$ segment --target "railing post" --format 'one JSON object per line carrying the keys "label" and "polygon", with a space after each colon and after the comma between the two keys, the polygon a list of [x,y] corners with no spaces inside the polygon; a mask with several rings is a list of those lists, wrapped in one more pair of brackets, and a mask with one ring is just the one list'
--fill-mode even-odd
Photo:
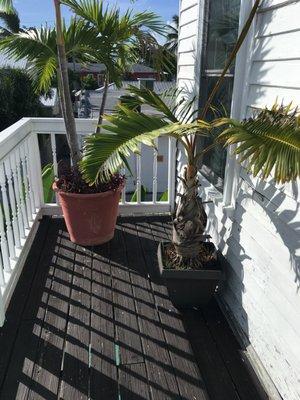
{"label": "railing post", "polygon": [[141,162],[142,146],[140,145],[138,145],[139,149],[139,154],[136,155],[136,181],[137,199],[137,204],[141,204],[141,190],[142,186],[141,177]]}
{"label": "railing post", "polygon": [[15,251],[15,245],[12,225],[12,221],[7,193],[6,179],[5,175],[3,162],[0,165],[0,184],[2,197],[4,216],[4,226],[6,226],[6,233],[8,242],[9,254],[9,255],[11,259],[15,259],[16,256]]}
{"label": "railing post", "polygon": [[32,176],[32,186],[34,191],[35,207],[39,210],[44,204],[44,199],[43,188],[42,177],[41,164],[40,153],[37,134],[33,133],[29,139],[30,164],[30,168]]}
{"label": "railing post", "polygon": [[0,326],[1,328],[4,324],[5,320],[5,310],[2,294],[0,290]]}
{"label": "railing post", "polygon": [[176,151],[176,141],[175,139],[170,137],[169,139],[168,156],[168,202],[170,207],[170,211],[172,212],[174,211],[175,203],[175,199],[176,177],[176,161],[175,157]]}
{"label": "railing post", "polygon": [[158,154],[158,139],[155,139],[154,144],[155,142],[155,145],[153,157],[153,185],[152,194],[153,192],[152,199],[153,203],[156,204],[157,202],[157,190],[158,176],[157,178],[158,170],[158,164],[157,160]]}

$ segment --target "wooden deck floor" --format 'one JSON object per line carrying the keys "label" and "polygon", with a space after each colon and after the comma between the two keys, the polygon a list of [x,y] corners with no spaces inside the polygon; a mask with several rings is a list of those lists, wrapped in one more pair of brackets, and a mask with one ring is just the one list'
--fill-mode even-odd
{"label": "wooden deck floor", "polygon": [[161,218],[120,219],[114,240],[106,245],[88,249],[73,245],[69,240],[63,221],[44,217],[8,310],[6,323],[0,331],[0,400],[20,399],[75,400],[79,399],[106,400],[164,400],[168,399],[201,400],[258,400],[262,398],[244,363],[237,343],[215,302],[204,309],[179,313],[170,303],[165,287],[151,280],[148,275],[156,260],[156,242],[168,236],[169,223]]}

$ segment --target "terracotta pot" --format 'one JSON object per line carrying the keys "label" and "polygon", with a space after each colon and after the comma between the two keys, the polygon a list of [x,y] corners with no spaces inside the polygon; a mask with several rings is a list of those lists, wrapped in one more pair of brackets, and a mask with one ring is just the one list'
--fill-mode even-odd
{"label": "terracotta pot", "polygon": [[59,202],[62,208],[65,221],[70,236],[70,240],[77,244],[86,246],[99,245],[109,241],[113,238],[114,234],[119,205],[120,196],[123,186],[117,190],[94,194],[80,194],[64,192],[58,189],[56,182],[54,182],[53,189],[58,195]]}

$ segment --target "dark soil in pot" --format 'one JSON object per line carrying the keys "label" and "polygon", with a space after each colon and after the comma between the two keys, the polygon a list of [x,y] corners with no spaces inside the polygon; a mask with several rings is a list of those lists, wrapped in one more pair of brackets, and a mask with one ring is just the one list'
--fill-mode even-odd
{"label": "dark soil in pot", "polygon": [[168,261],[168,251],[171,245],[170,243],[164,242],[159,244],[158,251],[158,275],[167,287],[170,298],[173,304],[178,308],[189,308],[207,304],[215,293],[219,284],[224,278],[219,257],[214,245],[208,242],[203,243],[205,253],[213,255],[203,260],[203,264],[201,269],[173,269]]}

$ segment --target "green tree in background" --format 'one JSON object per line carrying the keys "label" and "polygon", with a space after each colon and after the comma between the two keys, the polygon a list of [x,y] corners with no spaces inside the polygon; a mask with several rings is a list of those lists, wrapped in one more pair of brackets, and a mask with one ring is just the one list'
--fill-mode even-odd
{"label": "green tree in background", "polygon": [[139,61],[138,49],[144,41],[152,33],[163,35],[165,34],[165,25],[160,18],[155,13],[146,11],[142,12],[135,12],[131,9],[127,9],[124,13],[115,5],[110,5],[101,0],[62,0],[61,3],[68,6],[79,18],[95,30],[96,38],[93,50],[92,56],[95,62],[102,63],[106,66],[106,74],[103,93],[100,108],[97,133],[100,133],[101,126],[107,97],[109,82],[115,83],[117,87],[121,86],[123,75],[130,66]]}
{"label": "green tree in background", "polygon": [[0,131],[1,131],[14,123],[24,117],[29,117],[46,116],[46,111],[42,104],[40,103],[39,96],[35,91],[32,82],[27,73],[18,69],[4,68],[0,70]]}

